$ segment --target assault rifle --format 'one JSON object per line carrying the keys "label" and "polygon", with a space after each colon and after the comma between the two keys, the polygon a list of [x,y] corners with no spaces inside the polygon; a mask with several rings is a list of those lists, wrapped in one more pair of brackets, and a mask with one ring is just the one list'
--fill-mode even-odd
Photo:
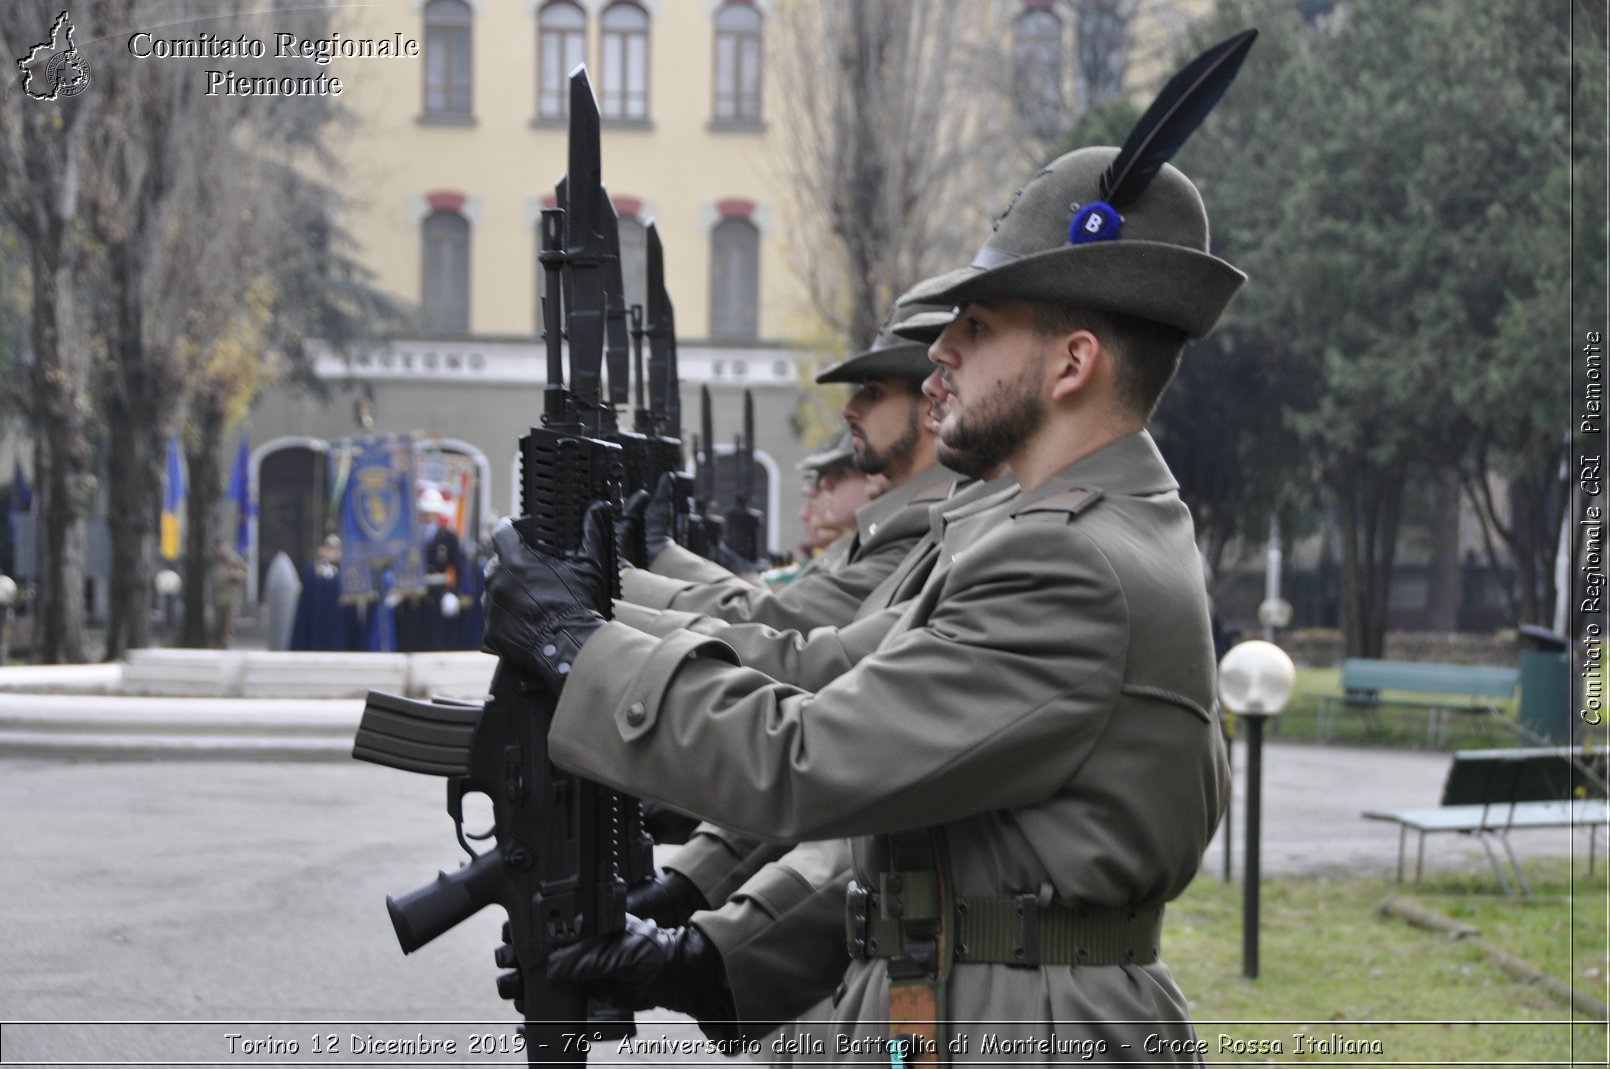
{"label": "assault rifle", "polygon": [[[589,1016],[585,990],[547,979],[547,958],[555,946],[624,929],[626,884],[621,875],[623,799],[600,786],[563,773],[548,761],[547,737],[557,700],[542,681],[500,661],[485,705],[438,700],[429,703],[371,691],[354,743],[353,757],[395,768],[447,777],[447,808],[470,862],[421,889],[386,901],[403,952],[411,953],[489,904],[501,905],[509,917],[497,964],[514,970],[498,978],[499,991],[521,1011],[528,1063],[585,1063],[587,1038],[632,1035],[630,1015]],[[584,516],[595,501],[617,502],[624,473],[623,449],[602,436],[607,421],[599,384],[606,326],[605,250],[599,232],[599,113],[583,67],[571,75],[571,118],[566,207],[543,210],[541,260],[546,276],[543,296],[547,369],[543,422],[520,439],[522,517],[514,523],[527,544],[553,555],[573,555],[581,548]],[[463,829],[463,798],[474,792],[493,801],[495,846],[477,853]],[[570,344],[570,385],[565,387],[560,321]],[[600,566],[609,577],[618,574],[612,546]]]}
{"label": "assault rifle", "polygon": [[726,547],[743,560],[761,565],[764,550],[761,534],[765,520],[764,514],[752,507],[754,495],[754,428],[753,399],[750,390],[744,390],[743,429],[736,442],[734,460],[737,467],[733,503],[724,516],[724,540]]}
{"label": "assault rifle", "polygon": [[688,549],[709,559],[714,559],[722,538],[722,519],[711,513],[716,489],[715,448],[712,426],[711,400],[708,386],[701,386],[700,434],[694,440],[695,466],[692,510],[688,522]]}
{"label": "assault rifle", "polygon": [[[672,537],[680,544],[688,544],[688,499],[692,491],[690,480],[681,474],[684,465],[680,429],[680,409],[675,354],[674,315],[664,281],[663,250],[657,227],[652,221],[646,227],[647,309],[646,323],[642,306],[632,305],[631,313],[637,387],[634,426],[642,445],[628,444],[628,468],[639,471],[634,487],[654,492],[663,475],[672,475]],[[634,564],[648,565],[642,523],[629,524],[623,540],[623,555]],[[647,377],[643,368],[643,344],[646,339],[649,349]]]}

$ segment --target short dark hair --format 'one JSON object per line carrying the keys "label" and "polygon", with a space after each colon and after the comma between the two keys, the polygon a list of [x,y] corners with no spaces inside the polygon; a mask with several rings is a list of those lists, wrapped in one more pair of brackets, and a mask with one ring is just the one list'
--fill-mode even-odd
{"label": "short dark hair", "polygon": [[1077,330],[1089,330],[1115,353],[1116,384],[1119,401],[1130,410],[1149,419],[1180,365],[1184,346],[1189,339],[1188,333],[1177,327],[1124,313],[1045,302],[1033,302],[1033,322],[1035,330],[1043,336],[1061,336]]}

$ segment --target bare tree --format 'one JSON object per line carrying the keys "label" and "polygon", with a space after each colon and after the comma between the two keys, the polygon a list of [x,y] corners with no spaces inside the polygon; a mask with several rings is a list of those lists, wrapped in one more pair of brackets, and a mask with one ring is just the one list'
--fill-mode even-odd
{"label": "bare tree", "polygon": [[979,29],[992,17],[988,9],[958,0],[883,0],[879,3],[791,3],[778,12],[778,36],[790,46],[775,50],[779,97],[793,103],[778,165],[794,204],[792,265],[804,284],[816,315],[854,349],[872,341],[892,299],[920,279],[967,262],[981,241],[990,211],[1000,208],[1023,170],[1022,145],[1011,135],[1009,83],[1001,78],[1002,52],[998,38]]}
{"label": "bare tree", "polygon": [[96,491],[89,432],[90,341],[83,329],[81,208],[87,140],[100,102],[94,93],[55,93],[51,81],[81,62],[68,48],[91,38],[102,11],[98,4],[77,8],[82,19],[69,42],[59,6],[34,0],[10,4],[0,28],[0,57],[32,57],[26,75],[6,78],[0,106],[0,213],[26,243],[32,276],[30,403],[38,431],[35,473],[42,521],[35,658],[47,662],[86,660],[82,593],[85,571],[85,517]]}
{"label": "bare tree", "polygon": [[[109,659],[149,642],[149,607],[164,440],[177,429],[183,442],[189,471],[182,570],[185,606],[178,640],[186,645],[204,645],[210,556],[224,473],[219,463],[222,439],[275,371],[306,380],[302,337],[322,334],[337,342],[363,329],[353,322],[376,310],[378,302],[351,304],[351,261],[334,248],[336,203],[325,182],[329,160],[321,141],[340,112],[331,98],[316,96],[206,96],[186,63],[129,63],[107,63],[104,108],[93,134],[93,233],[100,243],[100,323],[109,348],[93,385],[106,427],[112,543],[111,608],[104,655]],[[223,5],[192,0],[106,0],[122,30],[201,23],[224,37],[288,31],[303,39],[328,36],[334,10],[288,3]],[[231,62],[243,74],[285,75],[285,60],[255,62],[247,58]]]}
{"label": "bare tree", "polygon": [[[207,147],[228,135],[228,105],[202,96],[186,64],[129,62],[100,64],[95,92],[104,102],[91,135],[93,166],[89,182],[90,228],[98,243],[100,322],[107,341],[107,358],[97,365],[94,390],[106,432],[108,511],[120,521],[110,525],[109,615],[103,656],[111,661],[130,648],[149,645],[152,574],[156,537],[154,504],[160,497],[163,444],[181,412],[188,380],[183,360],[172,342],[172,324],[184,316],[172,305],[155,299],[164,272],[187,273],[191,265],[172,254],[184,231],[212,229],[211,220],[175,218],[188,189],[187,174],[212,163]],[[185,5],[109,0],[105,11],[112,26],[124,33],[146,26],[178,23],[192,13]]]}
{"label": "bare tree", "polygon": [[1073,7],[1077,48],[1077,75],[1081,108],[1093,107],[1122,91],[1132,47],[1132,27],[1139,0],[1079,0]]}

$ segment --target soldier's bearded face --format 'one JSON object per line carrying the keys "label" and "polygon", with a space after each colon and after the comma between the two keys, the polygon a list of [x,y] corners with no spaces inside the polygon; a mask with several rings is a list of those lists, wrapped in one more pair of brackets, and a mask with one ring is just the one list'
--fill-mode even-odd
{"label": "soldier's bearded face", "polygon": [[975,453],[958,449],[948,444],[938,436],[939,430],[948,411],[946,400],[949,396],[948,388],[944,384],[942,369],[938,369],[923,383],[923,393],[930,399],[926,418],[929,430],[935,435],[935,447],[939,462],[950,470],[971,478],[986,478],[998,465]]}
{"label": "soldier's bearded face", "polygon": [[902,379],[870,379],[862,382],[842,412],[851,433],[857,468],[869,475],[888,474],[892,477],[901,475],[909,465],[913,452],[922,436],[921,415],[927,405],[921,395]]}
{"label": "soldier's bearded face", "polygon": [[933,410],[944,413],[935,426],[941,463],[964,473],[987,470],[1009,461],[1042,426],[1048,413],[1042,388],[1043,343],[1033,329],[1030,306],[1021,302],[976,302],[968,304],[930,349],[930,358],[940,367],[924,386]]}

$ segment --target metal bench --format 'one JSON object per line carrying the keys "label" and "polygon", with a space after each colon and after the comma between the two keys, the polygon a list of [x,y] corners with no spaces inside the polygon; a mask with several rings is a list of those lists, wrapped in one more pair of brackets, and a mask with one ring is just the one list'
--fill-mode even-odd
{"label": "metal bench", "polygon": [[[1493,718],[1498,715],[1497,701],[1514,696],[1520,674],[1516,668],[1350,658],[1343,661],[1341,680],[1344,695],[1321,697],[1319,712],[1319,737],[1329,738],[1333,723],[1332,708],[1361,712],[1373,733],[1380,734],[1381,727],[1377,712],[1382,705],[1400,705],[1427,709],[1427,748],[1438,748],[1445,742],[1447,717],[1450,712],[1471,713]],[[1382,699],[1383,690],[1437,696],[1428,699],[1394,697]]]}
{"label": "metal bench", "polygon": [[[1550,747],[1521,749],[1462,751],[1454,753],[1439,806],[1406,810],[1363,812],[1364,818],[1397,823],[1400,828],[1397,880],[1402,883],[1407,831],[1419,832],[1415,880],[1422,877],[1426,834],[1448,831],[1473,836],[1481,843],[1504,891],[1509,894],[1512,886],[1493,843],[1501,846],[1517,883],[1526,895],[1531,891],[1508,836],[1511,830],[1584,827],[1593,829],[1610,825],[1610,810],[1605,802],[1606,756],[1583,747]],[[1598,834],[1589,831],[1588,874],[1592,875]]]}

